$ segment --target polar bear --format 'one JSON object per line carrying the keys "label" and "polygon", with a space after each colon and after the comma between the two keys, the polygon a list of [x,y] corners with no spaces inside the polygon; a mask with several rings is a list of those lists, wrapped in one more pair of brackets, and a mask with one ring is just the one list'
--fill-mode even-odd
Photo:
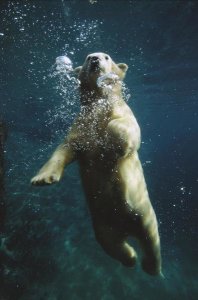
{"label": "polar bear", "polygon": [[161,264],[160,241],[156,216],[150,201],[138,152],[141,141],[140,129],[134,114],[124,100],[122,94],[122,82],[129,67],[123,63],[116,64],[107,53],[94,53],[88,55],[83,65],[75,69],[80,82],[81,111],[71,127],[65,140],[55,151],[47,162],[31,181],[33,185],[51,184],[59,181],[62,177],[65,166],[75,160],[79,163],[81,178],[91,215],[96,238],[106,253],[128,267],[133,267],[137,259],[136,251],[127,241],[127,237],[133,237],[139,241],[143,253],[142,262],[142,267],[145,272],[152,275],[161,274]]}

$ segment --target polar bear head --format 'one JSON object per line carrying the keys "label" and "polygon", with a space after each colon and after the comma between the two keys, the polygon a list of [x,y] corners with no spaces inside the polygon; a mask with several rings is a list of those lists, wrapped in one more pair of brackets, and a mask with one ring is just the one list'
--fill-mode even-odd
{"label": "polar bear head", "polygon": [[108,54],[97,52],[95,53],[89,54],[86,58],[84,63],[82,66],[78,67],[74,70],[78,75],[79,81],[80,79],[81,86],[88,88],[90,90],[94,89],[94,90],[98,88],[97,83],[98,78],[104,75],[109,74],[114,74],[120,79],[118,80],[123,80],[125,76],[128,67],[125,63],[120,63],[116,64],[111,58]]}

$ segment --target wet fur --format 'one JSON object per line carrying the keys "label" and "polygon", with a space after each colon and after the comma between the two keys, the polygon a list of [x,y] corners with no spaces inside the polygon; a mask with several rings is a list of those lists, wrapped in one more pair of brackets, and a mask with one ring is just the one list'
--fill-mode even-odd
{"label": "wet fur", "polygon": [[[32,184],[37,185],[50,184],[60,180],[65,166],[75,160],[79,163],[82,182],[91,214],[96,238],[106,253],[126,266],[133,267],[138,256],[132,246],[127,243],[127,237],[132,236],[138,240],[143,250],[142,267],[149,274],[156,275],[161,273],[161,265],[160,242],[156,217],[150,201],[140,160],[137,152],[140,146],[141,139],[139,126],[131,110],[125,102],[122,96],[122,81],[128,68],[126,64],[115,64],[110,57],[103,53],[93,53],[87,57],[83,66],[76,69],[80,82],[81,104],[81,111],[71,128],[64,142],[57,149],[49,160],[32,180]],[[106,89],[97,85],[97,80],[99,76],[110,73],[117,74],[118,80],[112,81],[111,89]],[[97,58],[98,67],[92,67],[92,57]]]}

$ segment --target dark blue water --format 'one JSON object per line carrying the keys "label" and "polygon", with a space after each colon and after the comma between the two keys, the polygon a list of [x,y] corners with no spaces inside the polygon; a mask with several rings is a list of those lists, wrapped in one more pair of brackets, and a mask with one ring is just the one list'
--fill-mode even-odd
{"label": "dark blue water", "polygon": [[[197,201],[198,185],[197,168],[198,138],[198,5],[198,1],[121,1],[99,0],[92,4],[88,0],[58,1],[16,1],[0,1],[0,119],[4,121],[8,131],[8,137],[5,144],[5,199],[6,217],[0,237],[0,300],[65,300],[90,299],[109,300],[120,299],[149,300],[153,299],[170,300],[198,299],[197,264]],[[66,55],[71,59],[75,67],[83,63],[86,54],[96,52],[107,52],[117,62],[124,62],[130,66],[125,80],[131,97],[128,102],[139,122],[142,132],[142,143],[140,154],[151,199],[158,218],[162,247],[164,279],[149,276],[142,271],[139,265],[132,269],[127,269],[106,255],[95,240],[88,209],[84,197],[76,164],[68,166],[63,179],[59,184],[50,187],[38,188],[30,187],[30,179],[45,161],[62,139],[79,107],[78,97],[75,85],[70,81],[63,83],[59,77],[53,76],[53,65],[57,56]]]}

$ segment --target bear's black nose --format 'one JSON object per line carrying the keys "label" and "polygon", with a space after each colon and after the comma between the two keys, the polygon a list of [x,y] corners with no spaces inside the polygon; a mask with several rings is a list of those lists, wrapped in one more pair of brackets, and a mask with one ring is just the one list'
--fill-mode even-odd
{"label": "bear's black nose", "polygon": [[100,63],[99,57],[95,56],[91,56],[90,61],[90,69],[91,71],[95,71],[99,69],[99,61]]}
{"label": "bear's black nose", "polygon": [[91,59],[92,63],[93,62],[99,61],[99,58],[96,56],[92,56]]}

